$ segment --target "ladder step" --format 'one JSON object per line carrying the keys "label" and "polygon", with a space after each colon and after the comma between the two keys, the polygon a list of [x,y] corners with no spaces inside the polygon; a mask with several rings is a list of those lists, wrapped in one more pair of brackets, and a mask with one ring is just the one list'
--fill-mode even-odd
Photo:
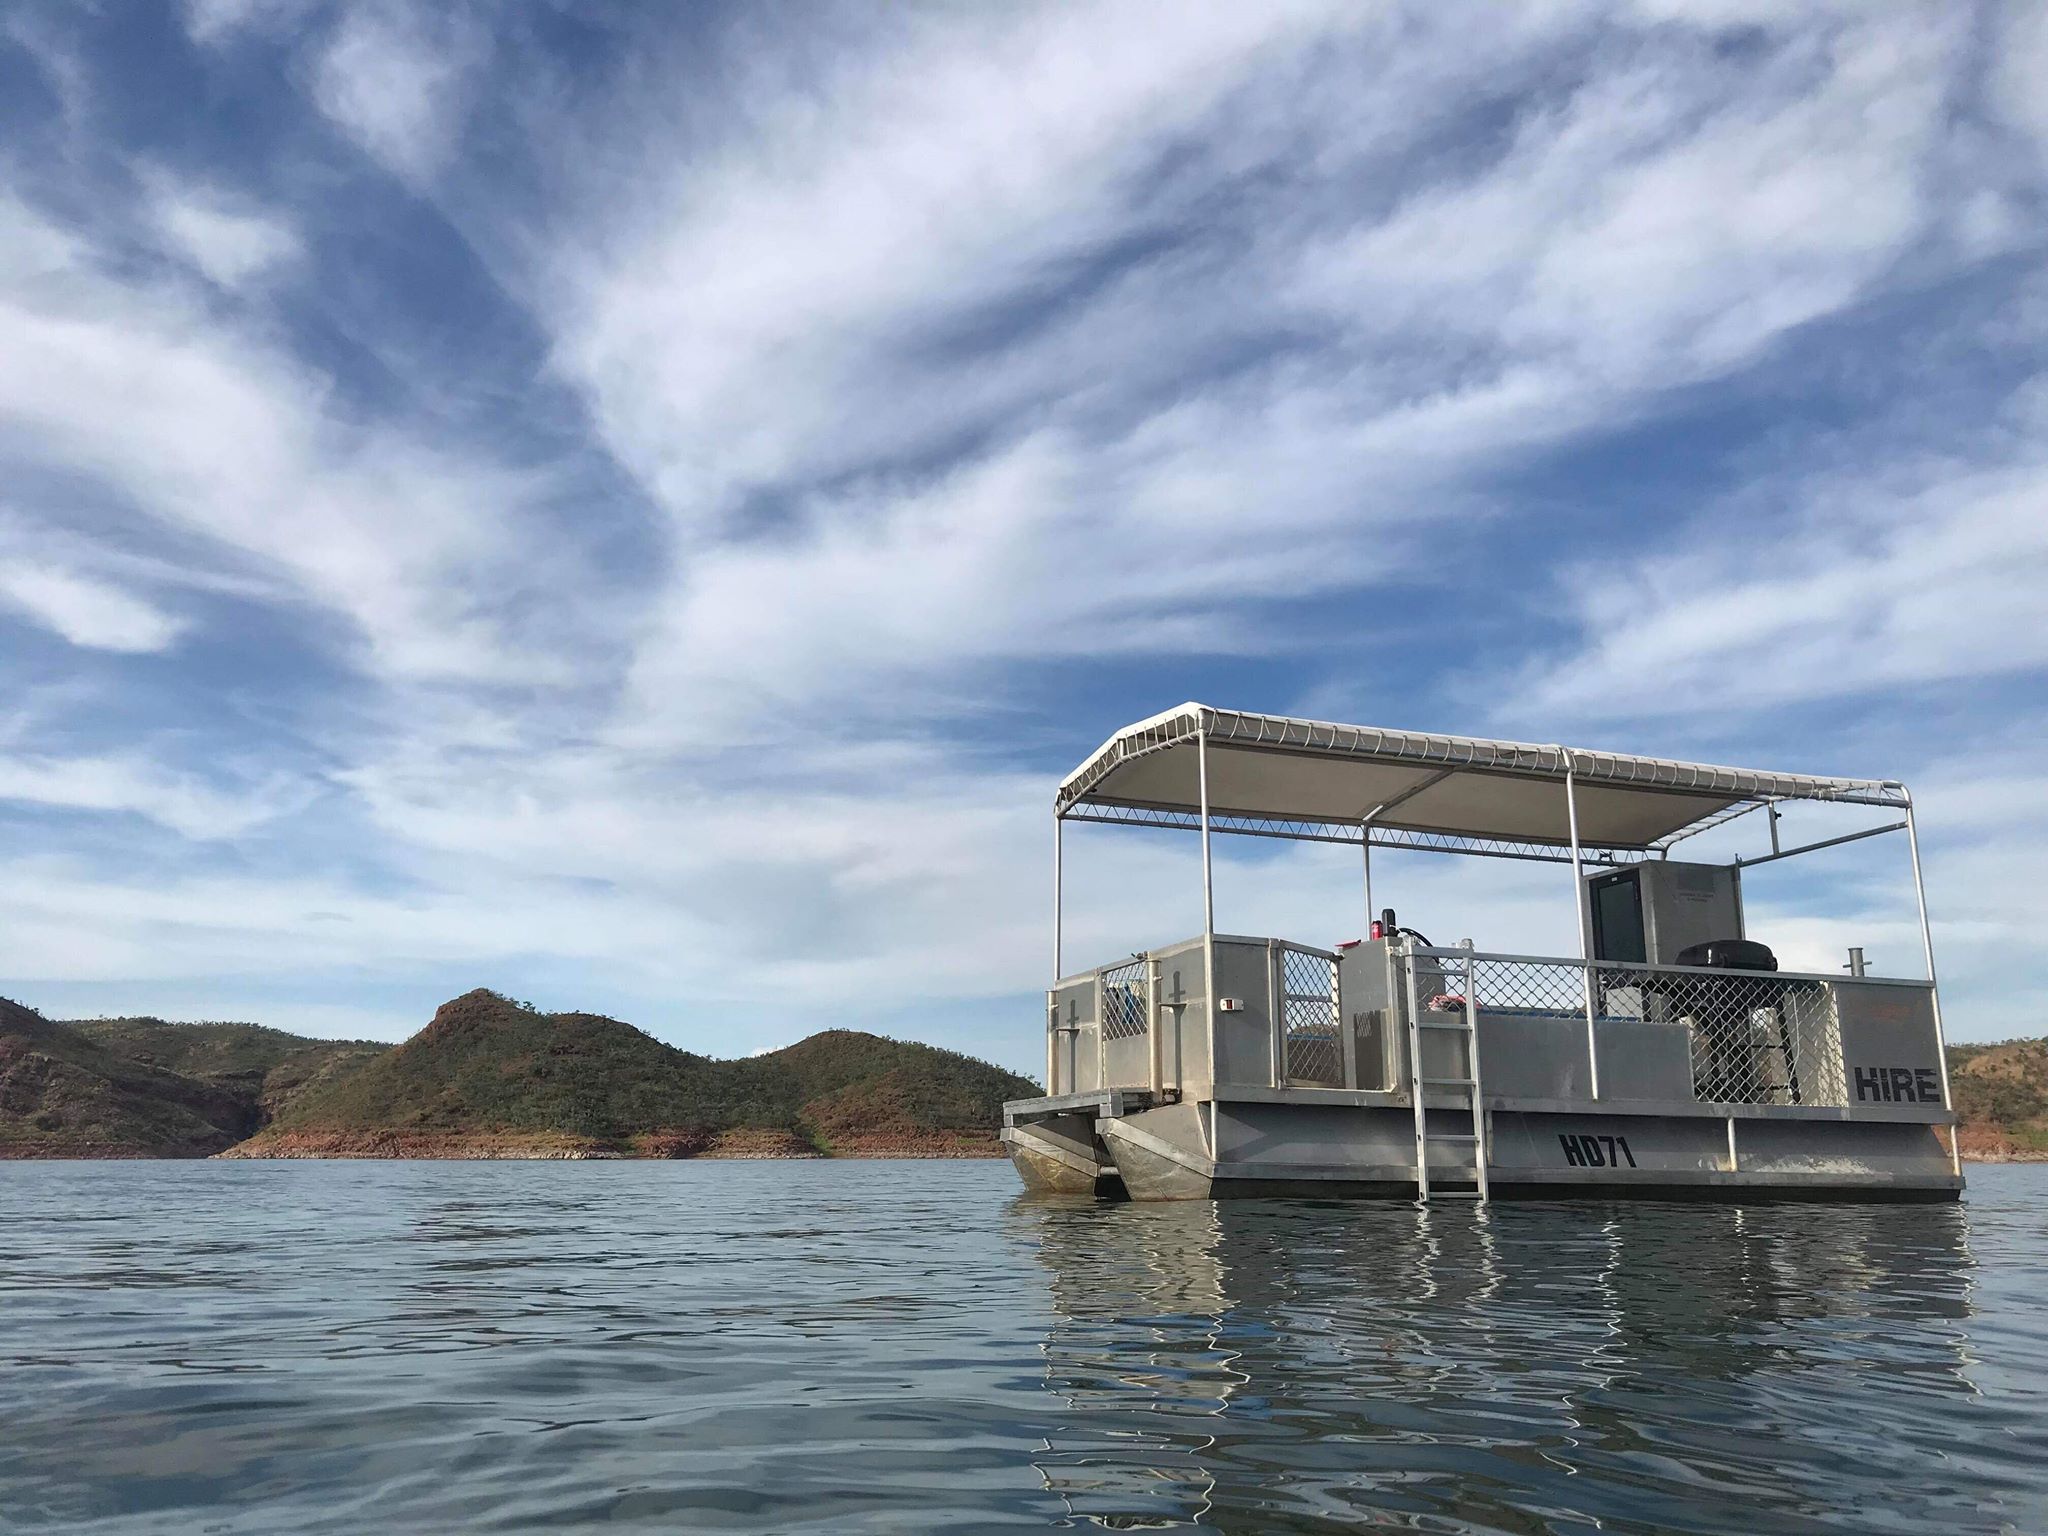
{"label": "ladder step", "polygon": [[1478,1201],[1485,1198],[1476,1188],[1471,1190],[1440,1190],[1432,1189],[1429,1198],[1433,1200],[1442,1199],[1460,1199]]}
{"label": "ladder step", "polygon": [[1457,1016],[1456,1021],[1432,1019],[1417,1019],[1415,1023],[1416,1028],[1451,1031],[1462,1033],[1472,1033],[1472,1028],[1461,1016]]}
{"label": "ladder step", "polygon": [[1476,1082],[1469,1078],[1422,1078],[1422,1084],[1427,1087],[1454,1087],[1471,1088],[1477,1086]]}
{"label": "ladder step", "polygon": [[1425,1139],[1432,1143],[1454,1142],[1467,1143],[1476,1143],[1479,1139],[1476,1134],[1460,1133],[1428,1133]]}

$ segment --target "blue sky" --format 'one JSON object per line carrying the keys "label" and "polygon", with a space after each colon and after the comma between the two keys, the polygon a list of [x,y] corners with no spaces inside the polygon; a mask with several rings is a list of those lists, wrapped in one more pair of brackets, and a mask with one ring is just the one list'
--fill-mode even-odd
{"label": "blue sky", "polygon": [[[1435,5],[661,6],[191,0],[185,6],[27,4],[0,15],[0,967],[8,992],[59,1016],[140,1011],[398,1039],[471,985],[621,1016],[691,1049],[739,1055],[837,1023],[880,1028],[1031,1066],[1040,1059],[1052,784],[1115,727],[1188,698],[1253,709],[1907,780],[1919,797],[1952,1035],[2039,1033],[2048,1009],[2048,827],[2040,763],[2048,738],[2048,10],[2038,6],[1670,3],[1465,11]],[[1903,845],[1888,838],[1754,878],[1751,927],[1794,963],[1832,968],[1849,942],[1893,975],[1919,966]],[[1179,937],[1200,925],[1188,840],[1083,828],[1070,836],[1074,959]],[[1570,947],[1563,876],[1545,867],[1390,858],[1381,879],[1433,935]],[[1341,850],[1229,847],[1218,890],[1222,926],[1330,942],[1357,929],[1355,870]]]}

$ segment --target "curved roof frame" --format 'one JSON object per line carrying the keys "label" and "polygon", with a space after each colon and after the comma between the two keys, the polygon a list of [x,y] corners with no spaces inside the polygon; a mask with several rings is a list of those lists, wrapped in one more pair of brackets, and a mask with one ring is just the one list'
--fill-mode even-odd
{"label": "curved roof frame", "polygon": [[[1219,709],[1191,702],[1127,727],[1111,737],[1061,783],[1055,801],[1055,818],[1198,829],[1202,805],[1191,776],[1198,749],[1218,772],[1208,810],[1212,830],[1267,837],[1380,845],[1552,861],[1576,840],[1582,857],[1594,863],[1623,863],[1666,854],[1673,844],[1756,809],[1785,801],[1828,801],[1905,810],[1911,798],[1899,782],[1774,772],[1547,745],[1375,728]],[[1537,792],[1537,784],[1574,785],[1583,825],[1575,838],[1558,820],[1566,796]]]}

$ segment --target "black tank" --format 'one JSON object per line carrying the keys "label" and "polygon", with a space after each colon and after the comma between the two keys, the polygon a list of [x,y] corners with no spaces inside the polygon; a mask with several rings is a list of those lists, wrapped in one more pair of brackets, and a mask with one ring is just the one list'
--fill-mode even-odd
{"label": "black tank", "polygon": [[1752,971],[1776,971],[1778,967],[1775,956],[1768,946],[1758,942],[1742,939],[1716,939],[1686,947],[1678,953],[1675,964],[1683,966],[1721,968]]}

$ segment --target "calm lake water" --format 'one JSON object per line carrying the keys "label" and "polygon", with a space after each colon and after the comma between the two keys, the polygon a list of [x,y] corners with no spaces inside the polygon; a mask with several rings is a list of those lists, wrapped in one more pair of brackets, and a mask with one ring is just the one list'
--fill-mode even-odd
{"label": "calm lake water", "polygon": [[1977,1168],[1962,1208],[1561,1204],[1439,1207],[1273,1203],[1099,1206],[1026,1200],[1005,1163],[0,1164],[0,1526],[12,1530],[308,1532],[573,1530],[932,1531],[1085,1525],[1287,1531],[1365,1524],[1403,1531],[2048,1531],[2048,1168]]}

